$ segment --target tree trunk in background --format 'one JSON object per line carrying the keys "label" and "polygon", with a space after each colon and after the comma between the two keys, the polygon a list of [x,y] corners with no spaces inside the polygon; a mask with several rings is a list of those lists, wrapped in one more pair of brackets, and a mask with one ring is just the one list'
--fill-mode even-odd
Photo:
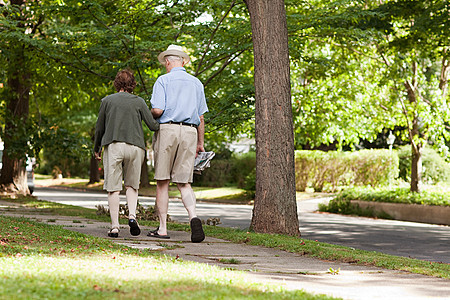
{"label": "tree trunk in background", "polygon": [[[20,148],[23,143],[23,149],[27,148],[26,141],[22,136],[27,122],[29,110],[29,97],[31,86],[30,73],[27,67],[27,59],[25,47],[21,42],[9,44],[8,53],[9,51],[7,74],[7,82],[5,95],[7,110],[3,139],[4,145],[4,151],[2,161],[2,170],[0,178],[0,184],[5,190],[16,193],[25,194],[29,194],[27,183],[25,157],[16,157],[16,155],[10,155],[10,152],[15,152],[14,149]],[[25,27],[25,21],[22,15],[18,15],[17,17],[21,27]],[[17,1],[11,1],[11,4],[20,6],[24,4],[23,0]]]}
{"label": "tree trunk in background", "polygon": [[247,0],[246,2],[250,15],[253,39],[255,74],[255,121],[256,143],[256,194],[251,225],[251,229],[256,232],[285,234],[296,236],[300,235],[296,201],[294,155],[293,121],[290,85],[290,64],[288,46],[288,37],[285,6],[283,0]]}
{"label": "tree trunk in background", "polygon": [[[414,117],[412,121],[412,127],[410,130],[411,150],[411,173],[410,192],[420,192],[420,188],[422,177],[422,155],[423,141],[420,136],[420,121],[419,116],[417,111],[414,111]],[[416,79],[417,73],[417,64],[413,61],[411,66],[412,74],[412,80],[410,81],[406,80],[404,84],[407,92],[409,102],[414,106],[416,106],[418,102],[417,87],[418,83]],[[404,116],[408,119],[408,114]]]}
{"label": "tree trunk in background", "polygon": [[140,187],[149,187],[150,185],[148,173],[148,163],[147,165],[148,160],[147,155],[147,151],[145,151],[144,161],[143,162],[141,170],[140,183]]}
{"label": "tree trunk in background", "polygon": [[[89,182],[89,184],[93,184],[101,181],[99,166],[99,162],[96,158],[95,160],[95,156],[92,153],[90,160]],[[95,127],[93,127],[90,132],[91,140],[94,144],[95,136]]]}
{"label": "tree trunk in background", "polygon": [[92,155],[90,159],[90,169],[89,176],[90,176],[89,180],[89,184],[93,184],[99,182],[100,182],[99,162],[93,155]]}
{"label": "tree trunk in background", "polygon": [[[415,116],[413,121],[411,135],[413,136],[413,140],[411,144],[411,174],[410,191],[415,192],[420,192],[420,188],[422,177],[422,142],[417,139],[414,137],[419,137],[419,121],[417,116]],[[419,141],[414,142],[415,139]]]}

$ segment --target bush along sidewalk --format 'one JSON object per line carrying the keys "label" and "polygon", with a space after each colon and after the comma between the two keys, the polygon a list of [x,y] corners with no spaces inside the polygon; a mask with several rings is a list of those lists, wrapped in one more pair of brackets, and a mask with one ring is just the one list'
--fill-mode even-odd
{"label": "bush along sidewalk", "polygon": [[427,206],[450,207],[450,197],[447,193],[441,192],[425,191],[421,193],[416,193],[410,192],[408,188],[380,188],[376,189],[367,187],[365,188],[353,188],[342,191],[332,200],[327,204],[323,204],[319,205],[319,211],[325,212],[372,217],[387,219],[398,219],[393,212],[376,210],[374,203],[373,207],[368,206],[363,208],[354,201],[359,201],[375,203],[386,203],[409,204],[413,204]]}

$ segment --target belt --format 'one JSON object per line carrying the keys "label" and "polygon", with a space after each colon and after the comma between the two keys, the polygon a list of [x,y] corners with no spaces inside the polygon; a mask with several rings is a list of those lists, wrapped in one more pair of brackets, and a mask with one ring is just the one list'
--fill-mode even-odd
{"label": "belt", "polygon": [[173,124],[187,126],[196,128],[199,126],[197,125],[184,122],[180,122],[168,121],[170,122],[162,123],[163,124]]}

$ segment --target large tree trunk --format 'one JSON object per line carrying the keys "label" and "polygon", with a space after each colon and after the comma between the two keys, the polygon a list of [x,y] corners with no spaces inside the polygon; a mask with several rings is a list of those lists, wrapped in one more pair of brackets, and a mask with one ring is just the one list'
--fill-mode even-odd
{"label": "large tree trunk", "polygon": [[251,229],[257,232],[286,234],[296,236],[300,235],[296,201],[295,180],[293,124],[290,84],[290,64],[288,46],[288,38],[285,6],[283,0],[247,0],[246,3],[249,11],[252,28],[254,52],[255,76],[255,100],[256,116],[255,120],[256,142],[256,194],[251,225]]}
{"label": "large tree trunk", "polygon": [[[8,53],[9,51],[7,74],[7,84],[5,94],[7,112],[5,117],[4,142],[4,150],[2,162],[2,170],[0,178],[0,185],[5,189],[14,193],[29,194],[27,183],[25,160],[25,153],[18,153],[22,150],[27,148],[26,139],[22,138],[29,111],[29,97],[31,85],[30,76],[27,66],[27,60],[25,46],[19,42],[9,45]],[[20,6],[24,4],[23,0],[16,1],[11,1],[11,4]],[[25,21],[22,16],[17,16],[23,27]]]}

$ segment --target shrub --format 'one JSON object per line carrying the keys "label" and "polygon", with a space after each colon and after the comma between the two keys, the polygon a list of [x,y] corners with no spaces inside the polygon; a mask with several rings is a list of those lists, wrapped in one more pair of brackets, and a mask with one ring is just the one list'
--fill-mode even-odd
{"label": "shrub", "polygon": [[197,186],[222,186],[235,185],[240,188],[244,188],[247,186],[248,176],[255,170],[256,164],[256,156],[255,152],[248,152],[250,153],[238,154],[234,154],[228,159],[213,159],[211,162],[210,167],[203,171],[201,175],[194,175],[194,184]]}
{"label": "shrub", "polygon": [[256,189],[256,169],[254,168],[247,176],[245,179],[245,184],[243,188],[247,191],[252,198],[254,198]]}
{"label": "shrub", "polygon": [[391,183],[398,177],[399,169],[398,167],[399,163],[399,159],[395,152],[387,150],[361,150],[363,151],[352,152],[349,159],[350,161],[351,169],[354,175],[354,181],[355,185],[383,186]]}
{"label": "shrub", "polygon": [[431,205],[450,206],[450,197],[446,191],[439,192],[433,191],[424,191],[420,193],[411,192],[408,188],[401,188],[397,187],[393,188],[381,188],[360,187],[343,190],[329,203],[336,201],[329,207],[334,207],[335,204],[343,207],[342,203],[347,201],[356,200],[378,202],[380,202],[414,204]]}
{"label": "shrub", "polygon": [[194,185],[199,186],[224,186],[232,184],[233,179],[231,175],[232,164],[230,160],[220,159],[213,159],[210,163],[210,167],[204,170],[201,175],[194,174]]}
{"label": "shrub", "polygon": [[[448,182],[450,179],[450,164],[446,162],[444,158],[439,155],[437,151],[430,147],[424,147],[422,154],[422,177],[423,183],[431,184],[435,184],[441,182]],[[408,182],[410,181],[411,167],[411,145],[406,145],[398,149],[399,165],[399,177],[404,180]]]}
{"label": "shrub", "polygon": [[296,187],[298,191],[305,191],[306,187],[310,186],[316,191],[321,191],[325,190],[333,192],[337,190],[341,186],[364,185],[378,186],[388,184],[394,181],[398,174],[398,158],[395,152],[387,150],[363,150],[355,152],[338,152],[334,151],[330,152],[314,151],[296,151],[295,165],[296,171]]}

